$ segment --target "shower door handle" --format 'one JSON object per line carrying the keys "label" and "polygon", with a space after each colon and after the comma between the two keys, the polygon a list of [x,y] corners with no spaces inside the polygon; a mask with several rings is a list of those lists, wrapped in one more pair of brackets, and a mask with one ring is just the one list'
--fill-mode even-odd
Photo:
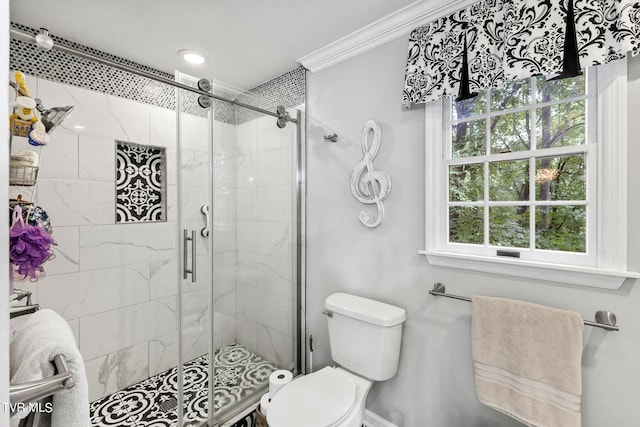
{"label": "shower door handle", "polygon": [[[191,230],[190,235],[189,234],[189,230],[183,228],[183,278],[186,279],[188,278],[188,274],[191,274],[191,282],[194,283],[196,282],[196,243],[195,230]],[[189,242],[191,242],[191,269],[188,268],[188,250]]]}

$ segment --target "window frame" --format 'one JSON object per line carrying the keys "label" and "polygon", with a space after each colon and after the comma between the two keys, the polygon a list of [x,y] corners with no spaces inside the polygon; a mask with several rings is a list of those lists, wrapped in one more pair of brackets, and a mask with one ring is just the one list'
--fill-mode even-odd
{"label": "window frame", "polygon": [[589,114],[596,116],[596,130],[588,126],[588,134],[595,134],[598,143],[587,144],[588,160],[597,162],[597,175],[587,188],[588,197],[595,197],[595,215],[591,214],[589,220],[597,217],[596,224],[591,225],[589,239],[595,246],[587,248],[589,256],[557,257],[558,251],[552,251],[553,257],[535,259],[498,257],[486,254],[460,251],[454,244],[448,243],[448,167],[445,154],[450,138],[445,138],[450,130],[450,121],[445,118],[447,101],[441,100],[431,102],[425,105],[425,171],[425,219],[426,247],[420,253],[426,256],[430,263],[441,266],[582,285],[613,289],[618,288],[626,278],[640,278],[640,273],[627,271],[627,113],[627,60],[623,59],[599,66],[594,81],[597,86],[597,99],[595,107]]}
{"label": "window frame", "polygon": [[[596,237],[593,232],[597,227],[596,191],[597,165],[597,68],[591,67],[585,74],[585,87],[587,95],[539,104],[535,98],[534,84],[531,84],[531,103],[525,107],[503,110],[499,113],[487,111],[469,118],[473,120],[485,120],[487,130],[492,117],[507,115],[516,112],[529,112],[531,122],[535,123],[536,113],[541,108],[585,99],[585,143],[580,145],[537,149],[536,144],[537,127],[531,129],[531,149],[509,153],[491,154],[491,134],[487,131],[485,135],[485,155],[460,157],[452,157],[452,125],[466,120],[452,120],[453,101],[447,98],[443,102],[443,161],[447,183],[449,166],[482,163],[484,170],[484,198],[477,202],[451,202],[448,196],[441,217],[445,223],[439,231],[445,234],[441,238],[447,252],[495,257],[498,250],[518,253],[520,259],[544,262],[552,262],[576,265],[591,266],[596,265]],[[570,201],[546,202],[534,201],[535,191],[530,191],[530,199],[525,201],[492,201],[487,197],[488,187],[488,169],[490,163],[502,161],[525,160],[529,163],[529,190],[535,190],[535,160],[544,157],[557,157],[583,153],[586,157],[586,193],[584,202],[578,205],[585,205],[587,218],[585,226],[587,230],[585,253],[581,253],[546,250],[532,248],[535,235],[535,216],[531,208],[554,205],[567,206],[574,204]],[[489,208],[500,206],[529,206],[529,232],[530,248],[491,245],[489,241]],[[475,206],[484,208],[484,241],[483,245],[451,242],[448,238],[449,234],[448,208],[454,206]],[[490,95],[488,91],[484,95],[488,106]]]}

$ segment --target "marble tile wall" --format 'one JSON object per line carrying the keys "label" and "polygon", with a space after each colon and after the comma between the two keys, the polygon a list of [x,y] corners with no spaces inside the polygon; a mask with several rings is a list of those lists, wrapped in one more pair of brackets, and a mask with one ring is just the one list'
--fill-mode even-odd
{"label": "marble tile wall", "polygon": [[[35,188],[12,187],[12,196],[19,194],[35,201],[49,213],[54,229],[56,258],[45,264],[47,276],[36,283],[15,283],[19,287],[32,290],[36,301],[42,306],[54,309],[69,321],[86,364],[90,390],[90,400],[94,400],[176,365],[178,358],[177,303],[178,281],[177,250],[180,246],[177,241],[176,115],[175,111],[28,76],[28,85],[32,95],[41,98],[47,107],[75,105],[74,112],[51,135],[51,142],[40,150],[41,166],[38,184]],[[216,163],[214,202],[215,218],[214,224],[216,280],[219,285],[214,294],[215,348],[232,343],[236,337],[236,221],[235,126],[215,121],[213,155]],[[167,165],[168,221],[157,223],[115,224],[114,140],[166,147]],[[208,181],[209,132],[207,119],[185,114],[181,118],[183,197],[184,226],[198,230],[204,225],[199,209],[209,198]],[[208,352],[210,287],[208,243],[198,234],[198,282],[180,284],[183,302],[183,355],[187,361]],[[30,147],[24,138],[15,138],[13,152]]]}
{"label": "marble tile wall", "polygon": [[262,117],[237,125],[236,193],[237,207],[237,333],[240,344],[272,361],[282,368],[293,369],[293,320],[294,312],[293,289],[293,246],[295,242],[293,235],[295,177],[294,146],[296,139],[295,126],[278,129],[272,117]]}

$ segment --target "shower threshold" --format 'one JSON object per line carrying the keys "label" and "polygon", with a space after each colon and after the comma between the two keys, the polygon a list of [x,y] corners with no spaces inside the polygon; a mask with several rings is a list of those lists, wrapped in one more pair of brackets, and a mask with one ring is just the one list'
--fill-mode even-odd
{"label": "shower threshold", "polygon": [[[134,427],[150,426],[159,427],[177,427],[177,392],[178,372],[177,368],[172,368],[91,403],[91,422],[93,427],[105,426]],[[214,380],[214,410],[216,421],[228,419],[256,400],[268,387],[269,374],[278,368],[267,359],[236,344],[223,347],[214,354],[214,364],[216,376]],[[206,425],[209,407],[209,355],[205,354],[184,364],[184,426],[194,427]],[[248,422],[241,420],[237,427],[244,427]]]}

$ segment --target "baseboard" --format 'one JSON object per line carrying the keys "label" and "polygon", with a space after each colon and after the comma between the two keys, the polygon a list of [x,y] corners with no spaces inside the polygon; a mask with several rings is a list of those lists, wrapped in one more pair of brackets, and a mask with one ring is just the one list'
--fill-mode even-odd
{"label": "baseboard", "polygon": [[372,412],[368,410],[365,410],[365,415],[363,425],[365,427],[399,427],[394,424],[386,420]]}

